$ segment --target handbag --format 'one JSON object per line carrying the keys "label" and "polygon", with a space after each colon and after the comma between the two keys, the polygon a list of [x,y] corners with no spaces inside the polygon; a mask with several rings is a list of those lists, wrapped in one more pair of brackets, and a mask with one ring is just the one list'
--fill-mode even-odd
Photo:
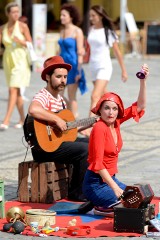
{"label": "handbag", "polygon": [[36,59],[38,59],[34,49],[33,46],[33,44],[32,43],[27,41],[26,43],[27,47],[27,55],[29,64],[31,64],[36,61],[38,60]]}
{"label": "handbag", "polygon": [[83,63],[88,63],[89,62],[90,54],[90,46],[87,40],[87,38],[84,38],[84,44],[85,54],[83,56]]}

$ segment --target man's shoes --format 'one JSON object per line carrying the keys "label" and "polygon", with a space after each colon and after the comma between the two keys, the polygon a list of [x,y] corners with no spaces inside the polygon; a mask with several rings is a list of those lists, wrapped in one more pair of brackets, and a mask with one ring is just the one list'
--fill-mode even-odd
{"label": "man's shoes", "polygon": [[88,201],[83,194],[79,195],[70,195],[68,196],[68,200],[72,201],[81,202],[87,202]]}

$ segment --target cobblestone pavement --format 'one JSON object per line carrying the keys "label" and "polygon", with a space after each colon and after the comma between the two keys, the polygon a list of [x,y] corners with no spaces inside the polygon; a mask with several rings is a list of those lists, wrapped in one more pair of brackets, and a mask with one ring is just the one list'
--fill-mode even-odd
{"label": "cobblestone pavement", "polygon": [[[159,68],[159,58],[145,59],[139,59],[133,58],[129,59],[125,58],[126,67],[128,71],[129,79],[127,83],[121,82],[120,77],[121,72],[117,61],[113,58],[113,73],[111,81],[109,84],[109,90],[116,92],[121,96],[124,101],[126,107],[133,102],[136,101],[139,85],[138,80],[135,75],[145,61],[150,66],[150,76],[147,85],[147,107],[145,115],[138,125],[132,119],[122,125],[122,132],[124,143],[122,151],[119,158],[119,169],[118,178],[120,179],[129,185],[136,183],[149,183],[151,186],[156,196],[160,196],[160,185],[159,181],[160,171],[160,106],[160,85],[159,81],[160,77]],[[5,199],[8,200],[16,199],[17,195],[18,173],[18,164],[24,160],[26,152],[25,142],[23,138],[23,129],[14,129],[14,124],[18,123],[18,115],[15,109],[12,118],[10,128],[6,131],[0,133],[0,176],[4,178],[5,186]],[[90,76],[88,68],[88,65],[84,65],[85,70],[88,82],[89,92],[82,97],[78,92],[79,113],[81,118],[87,117],[90,101],[90,94],[92,89],[92,85],[90,81]],[[7,99],[8,91],[5,84],[4,72],[0,68],[0,86],[0,123],[3,120],[7,106]],[[34,95],[40,88],[44,86],[44,82],[40,80],[40,74],[32,72],[32,75],[30,88],[26,90],[26,96],[31,100]],[[0,232],[0,239],[40,239],[35,237],[27,237],[20,235],[16,235]],[[125,237],[117,237],[115,238],[107,238],[112,240],[129,239]],[[31,160],[32,158],[30,151],[29,150],[26,160]],[[25,111],[27,112],[29,102],[25,102]],[[141,239],[147,238],[142,235]],[[55,240],[62,238],[54,237]],[[53,237],[48,237],[48,239],[53,239]],[[102,237],[100,240],[107,239]],[[139,239],[135,237],[134,240]]]}

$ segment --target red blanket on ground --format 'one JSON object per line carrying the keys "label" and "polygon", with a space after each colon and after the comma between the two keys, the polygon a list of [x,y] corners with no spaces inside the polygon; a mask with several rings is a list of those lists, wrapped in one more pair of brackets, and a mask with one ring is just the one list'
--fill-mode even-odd
{"label": "red blanket on ground", "polygon": [[[137,237],[142,235],[143,234],[135,233],[128,233],[124,232],[118,233],[119,232],[114,232],[113,227],[113,220],[114,219],[101,216],[91,215],[87,214],[78,216],[78,214],[72,215],[66,215],[62,214],[64,215],[56,215],[56,223],[53,227],[59,226],[59,227],[63,228],[67,227],[69,221],[71,221],[74,217],[77,221],[77,225],[90,226],[91,230],[89,234],[84,235],[83,237],[93,238],[100,237],[109,237],[128,236]],[[7,212],[9,208],[14,206],[21,207],[25,213],[27,209],[49,209],[53,204],[30,203],[22,203],[17,201],[14,201],[10,202],[6,202],[5,206],[6,212]],[[57,232],[53,232],[48,235],[50,235],[64,237],[72,237],[69,235],[67,235],[65,231],[59,231]],[[36,234],[32,233],[29,226],[28,227],[27,226],[22,234],[25,235],[33,236],[37,236]],[[160,197],[154,197],[154,198],[151,203],[156,205],[156,215],[158,212],[158,206],[160,199]],[[5,217],[4,219],[0,219],[0,229],[2,232],[3,226],[6,222],[7,224]]]}

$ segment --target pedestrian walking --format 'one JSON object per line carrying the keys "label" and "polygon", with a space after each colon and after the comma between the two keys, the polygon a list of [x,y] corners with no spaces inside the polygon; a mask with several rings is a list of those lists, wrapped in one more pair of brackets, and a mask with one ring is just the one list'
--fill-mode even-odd
{"label": "pedestrian walking", "polygon": [[10,2],[12,3],[7,4],[5,8],[6,15],[8,19],[7,23],[0,27],[0,39],[4,45],[5,49],[3,55],[3,66],[6,78],[8,89],[8,102],[7,111],[4,120],[0,126],[0,130],[7,130],[9,126],[12,113],[16,105],[18,110],[20,118],[18,122],[14,127],[17,128],[21,128],[23,125],[25,117],[24,113],[23,102],[20,89],[21,87],[25,87],[29,86],[31,73],[26,48],[26,41],[31,42],[32,40],[30,32],[28,28],[27,24],[19,21],[19,17],[20,11],[18,4],[14,2]]}
{"label": "pedestrian walking", "polygon": [[69,72],[67,82],[68,100],[69,108],[73,113],[76,119],[78,116],[78,106],[76,97],[78,86],[82,94],[84,94],[87,90],[86,81],[84,72],[82,68],[84,51],[84,37],[83,33],[81,29],[78,25],[80,24],[80,15],[78,10],[74,5],[68,4],[64,4],[61,8],[61,12],[60,17],[62,26],[63,26],[61,31],[60,34],[60,39],[58,42],[60,46],[60,56],[62,56],[65,61],[66,62],[72,65],[72,70]]}
{"label": "pedestrian walking", "polygon": [[90,58],[89,62],[92,80],[94,86],[91,97],[91,105],[90,109],[92,109],[103,94],[109,90],[107,89],[112,73],[112,63],[110,53],[110,48],[113,48],[113,51],[119,62],[122,72],[121,78],[124,83],[127,79],[127,74],[125,66],[123,60],[122,55],[118,46],[118,38],[114,30],[114,26],[113,22],[109,17],[103,7],[98,5],[93,5],[90,10],[89,17],[91,25],[88,36],[88,41],[90,45]]}

